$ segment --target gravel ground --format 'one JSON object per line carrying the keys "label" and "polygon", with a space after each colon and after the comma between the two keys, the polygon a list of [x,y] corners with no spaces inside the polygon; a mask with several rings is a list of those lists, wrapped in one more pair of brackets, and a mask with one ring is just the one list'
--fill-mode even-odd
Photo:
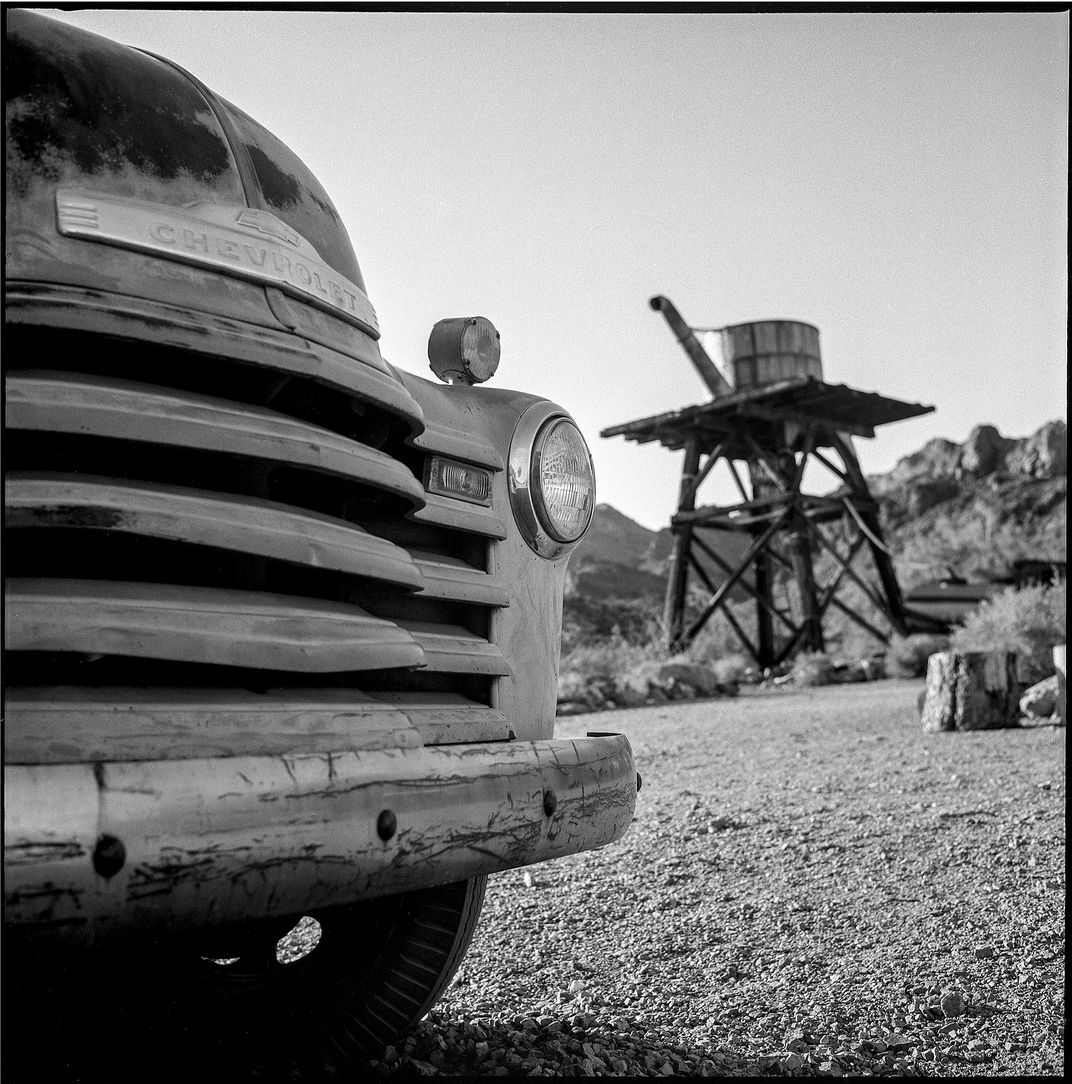
{"label": "gravel ground", "polygon": [[1061,1075],[1064,1067],[1064,729],[1048,726],[975,733],[923,734],[915,707],[919,682],[891,682],[744,695],[737,700],[661,706],[560,720],[559,735],[614,729],[630,735],[644,783],[634,824],[623,841],[602,851],[492,877],[477,937],[448,995],[408,1040],[368,1067],[378,1075],[970,1075]]}
{"label": "gravel ground", "polygon": [[474,944],[441,1003],[408,1038],[368,1065],[311,1075],[274,1063],[223,1076],[211,1042],[228,1034],[225,1018],[214,1034],[188,1033],[163,1045],[102,995],[65,1016],[48,1000],[24,1007],[73,1034],[55,1051],[36,1030],[12,1036],[3,1064],[5,1081],[109,1082],[172,1079],[181,1063],[181,1078],[363,1081],[372,1077],[455,1076],[893,1075],[1062,1075],[1064,998],[1064,728],[1045,726],[989,732],[923,734],[915,708],[920,682],[883,682],[792,691],[748,691],[737,699],[673,704],[559,720],[559,736],[616,730],[630,736],[644,782],[634,824],[621,842],[598,852],[493,876]]}

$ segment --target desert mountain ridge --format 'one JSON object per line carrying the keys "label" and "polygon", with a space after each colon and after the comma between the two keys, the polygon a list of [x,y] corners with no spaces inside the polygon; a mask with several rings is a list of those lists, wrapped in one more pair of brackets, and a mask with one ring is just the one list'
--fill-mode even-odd
{"label": "desert mountain ridge", "polygon": [[[889,472],[868,476],[871,492],[879,504],[880,518],[903,590],[952,572],[967,579],[1001,579],[1017,559],[1065,560],[1066,543],[1067,425],[1054,419],[1023,439],[1004,437],[994,425],[977,425],[963,443],[937,438],[900,460]],[[660,611],[672,539],[669,526],[654,532],[607,504],[598,504],[590,532],[571,558],[567,574],[567,609],[582,611],[621,599],[655,615]],[[708,541],[733,565],[748,545],[748,536],[728,532],[707,532]],[[707,569],[716,584],[724,575],[712,564]]]}

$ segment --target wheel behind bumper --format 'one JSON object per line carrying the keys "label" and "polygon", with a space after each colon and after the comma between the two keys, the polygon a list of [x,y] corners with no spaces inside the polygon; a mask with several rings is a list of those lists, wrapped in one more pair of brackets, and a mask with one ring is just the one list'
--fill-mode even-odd
{"label": "wheel behind bumper", "polygon": [[211,940],[187,939],[140,944],[137,952],[124,955],[115,948],[23,959],[7,992],[17,994],[19,1026],[6,1030],[8,1062],[44,1071],[43,1060],[69,1079],[103,1081],[147,1079],[147,1064],[168,1061],[168,1074],[192,1072],[215,1079],[274,1079],[303,1069],[317,1079],[326,1066],[355,1066],[402,1037],[430,1010],[456,971],[473,937],[483,901],[487,877],[477,878],[318,911],[297,924],[288,920],[214,933]]}

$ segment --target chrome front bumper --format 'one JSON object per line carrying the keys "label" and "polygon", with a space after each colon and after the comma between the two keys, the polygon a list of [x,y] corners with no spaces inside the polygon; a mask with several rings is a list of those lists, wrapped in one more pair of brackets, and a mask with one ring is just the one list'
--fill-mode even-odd
{"label": "chrome front bumper", "polygon": [[302,912],[499,871],[600,847],[621,838],[632,819],[638,781],[631,748],[623,735],[388,749],[353,752],[82,764],[8,765],[5,769],[5,920],[10,926],[87,944],[113,933],[193,928]]}

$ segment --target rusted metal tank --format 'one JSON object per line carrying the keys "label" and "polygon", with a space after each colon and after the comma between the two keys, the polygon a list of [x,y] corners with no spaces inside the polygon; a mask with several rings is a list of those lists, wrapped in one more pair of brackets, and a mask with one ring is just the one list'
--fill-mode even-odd
{"label": "rusted metal tank", "polygon": [[823,375],[819,343],[819,329],[805,322],[785,320],[768,320],[727,326],[722,331],[722,349],[726,370],[732,374],[736,391],[769,384],[805,375],[821,381]]}

